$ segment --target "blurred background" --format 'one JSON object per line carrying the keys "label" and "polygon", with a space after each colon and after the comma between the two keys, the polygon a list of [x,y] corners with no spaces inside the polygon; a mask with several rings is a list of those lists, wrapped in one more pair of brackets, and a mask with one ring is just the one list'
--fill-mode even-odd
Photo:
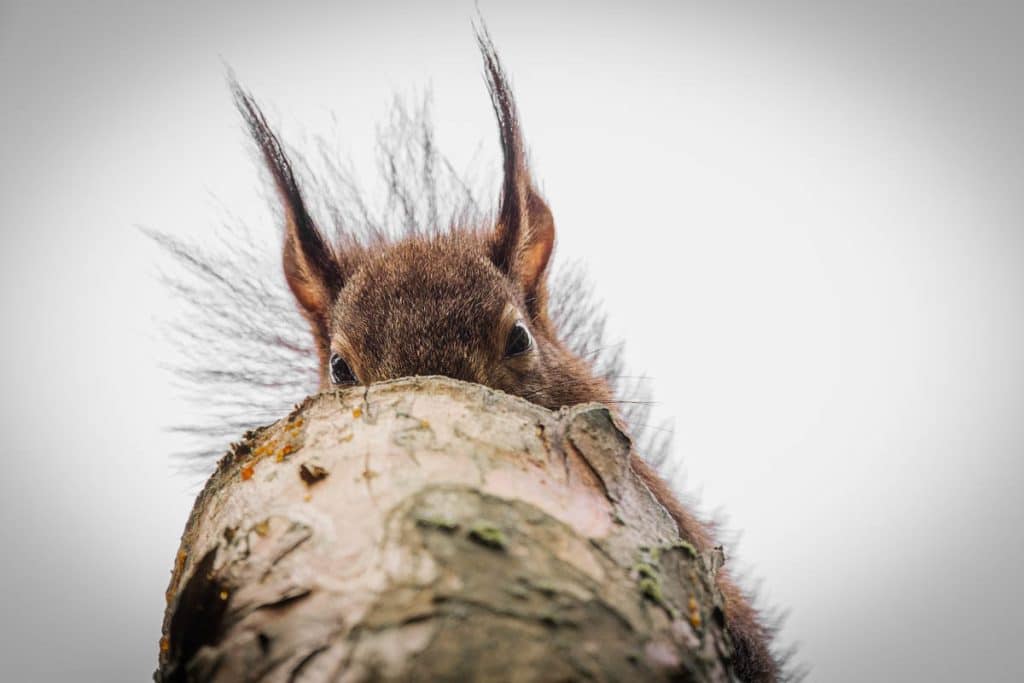
{"label": "blurred background", "polygon": [[[482,2],[478,3],[512,78],[535,170],[558,223],[558,255],[584,261],[632,369],[651,378],[656,420],[672,419],[685,487],[740,534],[729,552],[769,604],[789,612],[780,638],[820,681],[1011,681],[1024,679],[1024,662],[1016,652],[1024,594],[1017,577],[1024,555],[1020,525],[1024,438],[1024,132],[1024,7],[1015,2]],[[277,225],[226,83],[227,67],[259,98],[281,135],[298,147],[312,135],[336,136],[339,153],[373,178],[375,128],[388,116],[393,96],[432,92],[437,142],[459,167],[476,159],[497,171],[497,136],[471,26],[474,2],[1,2],[0,10],[0,292],[3,473],[0,477],[0,658],[6,681],[146,681],[154,670],[167,581],[181,531],[203,479],[171,457],[183,438],[164,429],[196,417],[171,386],[173,351],[160,329],[179,307],[156,275],[162,255],[137,226],[204,242],[227,212],[272,236]]]}

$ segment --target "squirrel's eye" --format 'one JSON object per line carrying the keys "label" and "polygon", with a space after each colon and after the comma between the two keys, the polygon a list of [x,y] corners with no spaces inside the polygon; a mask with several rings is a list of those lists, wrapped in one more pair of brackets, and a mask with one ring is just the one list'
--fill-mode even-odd
{"label": "squirrel's eye", "polygon": [[511,357],[523,354],[533,347],[533,337],[523,323],[519,320],[512,328],[506,343],[505,356]]}
{"label": "squirrel's eye", "polygon": [[332,382],[337,385],[355,383],[356,379],[352,371],[349,366],[341,356],[335,353],[330,356],[330,373]]}

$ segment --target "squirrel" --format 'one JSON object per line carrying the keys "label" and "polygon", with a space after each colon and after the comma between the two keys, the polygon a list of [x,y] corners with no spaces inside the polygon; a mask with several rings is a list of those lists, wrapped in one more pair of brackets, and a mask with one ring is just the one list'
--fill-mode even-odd
{"label": "squirrel", "polygon": [[[620,416],[612,374],[564,334],[567,324],[580,334],[600,337],[600,321],[585,324],[591,313],[577,288],[560,301],[551,297],[548,273],[555,241],[554,217],[531,177],[517,109],[505,72],[486,28],[476,31],[487,85],[498,124],[503,162],[498,212],[489,222],[464,211],[444,230],[419,230],[412,224],[401,237],[392,237],[364,216],[364,233],[346,229],[340,218],[333,240],[319,228],[292,161],[252,96],[230,77],[234,98],[270,175],[284,220],[283,269],[288,289],[312,333],[313,349],[283,339],[280,334],[232,313],[230,303],[211,314],[211,302],[199,289],[178,288],[227,328],[233,320],[249,329],[235,330],[235,337],[250,334],[297,357],[315,351],[317,385],[323,390],[413,375],[443,375],[496,388],[551,409],[587,402],[604,403]],[[777,655],[771,642],[775,631],[723,568],[716,579],[725,599],[726,625],[734,644],[734,671],[744,681],[775,681],[784,678],[785,657]],[[224,266],[165,235],[151,234],[205,281],[223,290],[237,303],[274,308],[272,298],[259,284],[246,291],[242,266],[227,274]],[[705,553],[717,546],[711,527],[684,506],[651,464],[633,450],[631,466],[676,522],[680,536]],[[189,378],[200,382],[251,381],[242,370],[233,376],[213,366]],[[398,190],[392,153],[390,184],[402,201],[409,199]],[[193,326],[186,334],[193,342],[206,343]],[[260,386],[279,386],[268,372]],[[225,433],[239,424],[227,421]]]}

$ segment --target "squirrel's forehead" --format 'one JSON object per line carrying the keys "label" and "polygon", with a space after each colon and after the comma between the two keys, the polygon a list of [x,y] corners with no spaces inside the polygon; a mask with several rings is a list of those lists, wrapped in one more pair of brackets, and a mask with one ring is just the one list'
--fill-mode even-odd
{"label": "squirrel's forehead", "polygon": [[438,313],[447,308],[446,303],[457,303],[461,306],[499,314],[514,296],[514,290],[482,254],[464,250],[436,248],[412,248],[400,246],[386,251],[379,256],[363,264],[343,288],[339,296],[339,313],[354,313],[360,309],[377,309],[381,306],[393,307],[412,306],[416,304],[439,306]]}

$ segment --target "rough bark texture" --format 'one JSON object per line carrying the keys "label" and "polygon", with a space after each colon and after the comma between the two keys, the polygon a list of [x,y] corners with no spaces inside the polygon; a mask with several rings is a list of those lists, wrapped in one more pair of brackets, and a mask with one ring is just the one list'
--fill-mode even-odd
{"label": "rough bark texture", "polygon": [[722,599],[713,582],[721,555],[699,556],[628,465],[630,444],[603,406],[585,404],[555,413],[485,387],[442,378],[411,378],[310,397],[285,419],[249,434],[223,458],[198,499],[186,527],[168,591],[157,681],[324,681],[473,680],[540,681],[733,680],[730,643],[722,624]]}

